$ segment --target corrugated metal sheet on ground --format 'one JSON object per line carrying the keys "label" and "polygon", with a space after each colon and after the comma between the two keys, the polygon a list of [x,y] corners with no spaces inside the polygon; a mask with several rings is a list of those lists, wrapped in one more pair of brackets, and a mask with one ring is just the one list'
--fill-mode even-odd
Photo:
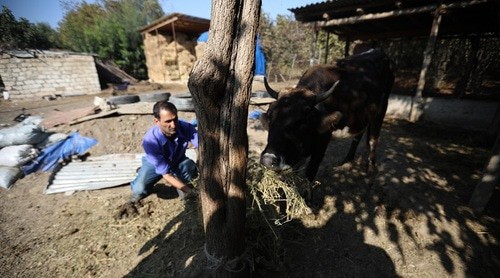
{"label": "corrugated metal sheet on ground", "polygon": [[132,181],[136,176],[136,171],[141,165],[141,159],[144,154],[113,154],[96,157],[89,157],[84,161],[73,161],[53,172],[45,191],[46,194],[50,194],[71,191],[93,190],[113,187],[126,184]]}

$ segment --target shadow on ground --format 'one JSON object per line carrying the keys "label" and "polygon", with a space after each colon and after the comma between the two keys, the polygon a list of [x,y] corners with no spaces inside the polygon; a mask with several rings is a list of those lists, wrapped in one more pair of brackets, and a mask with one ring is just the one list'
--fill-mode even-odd
{"label": "shadow on ground", "polygon": [[[264,264],[257,262],[254,277],[263,277],[271,274],[275,277],[418,277],[426,276],[500,277],[500,266],[498,189],[484,213],[480,215],[475,214],[465,207],[479,178],[489,152],[488,146],[483,146],[479,135],[451,130],[436,126],[411,124],[404,121],[389,120],[385,122],[378,152],[378,172],[369,174],[365,172],[362,163],[357,163],[351,171],[340,170],[334,167],[344,156],[349,142],[331,142],[317,178],[320,183],[315,189],[315,203],[320,207],[316,213],[287,223],[282,227],[281,248],[277,251],[281,261],[274,269],[258,269]],[[200,275],[205,262],[203,251],[204,236],[198,204],[191,204],[175,217],[154,237],[136,251],[140,254],[147,254],[126,277],[195,277]],[[364,148],[360,146],[358,157],[364,154]]]}

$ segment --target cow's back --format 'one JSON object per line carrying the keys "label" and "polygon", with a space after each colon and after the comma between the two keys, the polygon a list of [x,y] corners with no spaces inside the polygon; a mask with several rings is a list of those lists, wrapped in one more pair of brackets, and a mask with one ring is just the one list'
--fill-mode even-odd
{"label": "cow's back", "polygon": [[336,81],[340,79],[340,72],[338,71],[336,66],[330,65],[318,65],[310,68],[304,72],[296,86],[296,88],[305,88],[317,94],[321,92],[327,91]]}
{"label": "cow's back", "polygon": [[313,67],[304,74],[296,87],[302,86],[311,90],[316,93],[327,91],[336,81],[340,80],[339,84],[335,92],[325,101],[316,106],[322,113],[327,114],[336,111],[340,111],[343,115],[342,120],[338,123],[337,128],[342,128],[348,125],[353,133],[363,132],[362,131],[374,117],[384,114],[387,107],[388,98],[393,84],[394,79],[389,58],[380,50],[373,50],[348,57],[337,61],[336,65],[325,65]]}
{"label": "cow's back", "polygon": [[335,65],[319,65],[309,68],[302,76],[296,86],[298,88],[306,88],[317,94],[328,90],[336,81],[341,80],[342,86],[346,89],[361,89],[361,87],[366,87],[370,88],[377,87],[385,87],[384,92],[390,91],[394,78],[391,67],[391,62],[385,53],[378,49],[371,49],[371,50],[342,59],[338,60]]}

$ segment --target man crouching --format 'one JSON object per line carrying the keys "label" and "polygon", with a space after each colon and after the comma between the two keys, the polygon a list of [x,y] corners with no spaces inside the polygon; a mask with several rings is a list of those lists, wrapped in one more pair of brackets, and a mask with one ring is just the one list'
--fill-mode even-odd
{"label": "man crouching", "polygon": [[142,144],[146,155],[142,159],[142,164],[134,181],[131,182],[132,195],[128,203],[123,205],[116,217],[120,218],[132,216],[138,212],[136,206],[139,201],[149,195],[153,187],[162,177],[166,183],[176,188],[180,198],[184,200],[197,196],[196,188],[195,190],[191,183],[193,179],[197,177],[198,173],[197,167],[194,161],[186,157],[186,149],[191,146],[197,148],[198,146],[198,134],[195,126],[189,123],[178,119],[176,106],[166,100],[155,103],[153,108],[154,126],[149,129],[144,136]]}

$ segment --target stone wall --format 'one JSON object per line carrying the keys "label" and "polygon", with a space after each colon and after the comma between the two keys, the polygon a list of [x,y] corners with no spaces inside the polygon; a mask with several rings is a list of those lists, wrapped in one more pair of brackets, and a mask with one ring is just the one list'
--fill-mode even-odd
{"label": "stone wall", "polygon": [[41,54],[27,55],[25,51],[22,56],[10,53],[0,55],[0,77],[4,84],[6,90],[9,94],[11,99],[20,99],[41,98],[45,96],[70,96],[94,94],[100,93],[100,86],[93,55],[89,55],[64,52],[49,52]]}
{"label": "stone wall", "polygon": [[196,38],[183,33],[177,32],[175,42],[171,34],[163,33],[153,34],[155,33],[144,33],[144,50],[149,79],[152,82],[162,83],[172,81],[187,81],[191,70],[196,60],[195,52]]}

